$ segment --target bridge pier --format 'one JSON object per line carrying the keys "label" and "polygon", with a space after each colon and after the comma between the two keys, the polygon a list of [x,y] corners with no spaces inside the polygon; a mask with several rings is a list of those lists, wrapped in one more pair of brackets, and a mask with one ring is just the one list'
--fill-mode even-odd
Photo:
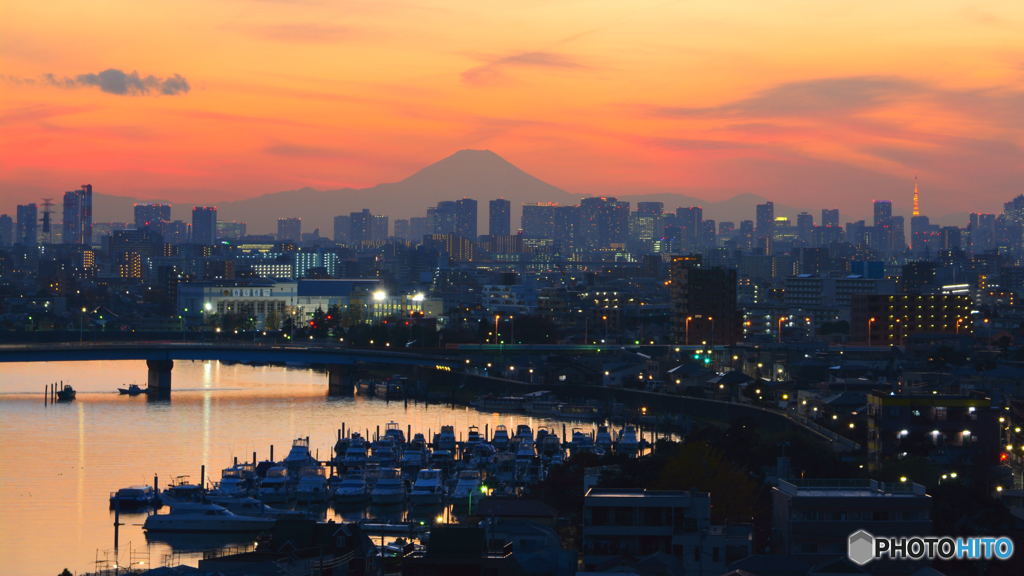
{"label": "bridge pier", "polygon": [[328,396],[353,396],[355,383],[355,371],[354,367],[347,365],[329,365],[327,369],[328,379]]}
{"label": "bridge pier", "polygon": [[173,360],[155,360],[151,359],[147,360],[148,372],[148,392],[150,396],[165,397],[169,397],[171,390],[171,377],[173,366]]}

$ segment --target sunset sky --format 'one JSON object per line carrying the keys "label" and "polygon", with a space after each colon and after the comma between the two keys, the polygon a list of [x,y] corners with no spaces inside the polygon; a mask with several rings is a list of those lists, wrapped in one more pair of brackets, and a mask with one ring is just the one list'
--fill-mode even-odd
{"label": "sunset sky", "polygon": [[871,199],[886,198],[907,212],[914,176],[919,175],[927,214],[1001,210],[1002,202],[1024,191],[1024,5],[1009,2],[692,0],[678,2],[521,0],[517,2],[365,0],[119,0],[30,2],[6,1],[0,21],[0,212],[90,182],[102,193],[194,203],[230,200],[305,186],[327,189],[394,181],[461,148],[487,148],[549,183],[579,194],[681,193],[714,201],[749,192],[808,209],[833,206],[864,214]]}

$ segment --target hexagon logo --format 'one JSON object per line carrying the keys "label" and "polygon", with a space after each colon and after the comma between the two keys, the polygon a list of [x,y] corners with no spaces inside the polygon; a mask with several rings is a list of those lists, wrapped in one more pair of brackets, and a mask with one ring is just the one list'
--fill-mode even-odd
{"label": "hexagon logo", "polygon": [[874,536],[865,530],[861,529],[851,534],[848,538],[848,558],[857,565],[862,566],[874,559]]}

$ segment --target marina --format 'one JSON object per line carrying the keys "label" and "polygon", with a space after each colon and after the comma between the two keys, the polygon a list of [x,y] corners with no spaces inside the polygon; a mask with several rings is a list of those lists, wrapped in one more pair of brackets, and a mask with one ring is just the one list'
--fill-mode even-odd
{"label": "marina", "polygon": [[[79,572],[95,569],[95,559],[144,557],[151,566],[169,562],[194,564],[209,548],[252,544],[253,536],[244,530],[211,535],[173,531],[200,514],[216,517],[225,529],[246,524],[236,519],[256,518],[262,522],[284,514],[311,515],[319,520],[360,521],[368,532],[385,534],[383,545],[398,536],[412,537],[440,517],[453,519],[473,505],[483,485],[492,494],[521,491],[574,450],[604,450],[596,423],[510,413],[484,412],[471,407],[386,400],[377,396],[327,397],[321,374],[313,370],[181,362],[175,396],[171,401],[138,400],[119,393],[109,380],[111,366],[71,363],[9,365],[13,377],[0,384],[0,430],[5,438],[23,438],[24,446],[3,445],[3,466],[23,474],[3,473],[0,498],[7,520],[24,527],[0,545],[0,552],[18,568],[10,574],[58,573],[64,567]],[[74,402],[45,405],[26,383],[55,381],[71,382],[78,392]],[[112,499],[121,489],[138,490],[144,500],[147,486],[159,489],[162,507],[112,505]],[[46,544],[55,525],[60,525],[64,542],[58,550]],[[114,366],[114,373],[139,369],[135,366]],[[609,431],[618,439],[621,426],[613,425]],[[115,521],[120,549],[114,552]],[[47,453],[46,467],[35,456]]]}

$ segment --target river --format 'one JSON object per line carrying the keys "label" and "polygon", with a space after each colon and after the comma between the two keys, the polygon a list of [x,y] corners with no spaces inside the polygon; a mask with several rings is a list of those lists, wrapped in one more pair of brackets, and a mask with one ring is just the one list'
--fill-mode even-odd
{"label": "river", "polygon": [[[254,450],[260,460],[267,459],[273,443],[277,460],[287,455],[292,439],[309,436],[311,449],[326,461],[343,421],[348,429],[372,432],[392,420],[425,434],[449,423],[462,435],[471,424],[492,429],[501,423],[513,430],[518,423],[561,430],[562,423],[523,415],[484,414],[471,408],[384,401],[370,398],[327,398],[326,374],[312,370],[263,366],[226,365],[215,362],[176,362],[172,400],[155,402],[117,394],[116,388],[134,382],[144,386],[147,370],[143,361],[0,364],[0,573],[10,576],[58,575],[65,567],[78,574],[96,569],[96,558],[113,561],[114,517],[108,506],[109,493],[128,485],[149,484],[157,474],[163,487],[179,474],[198,482],[201,464],[206,466],[207,478],[215,481],[232,460],[249,461]],[[194,565],[197,557],[160,542],[148,542],[141,528],[145,515],[122,514],[118,560],[122,567],[131,561],[158,566],[169,559]],[[45,406],[43,390],[47,383],[64,380],[79,391],[76,401]],[[343,519],[329,509],[327,518]]]}

